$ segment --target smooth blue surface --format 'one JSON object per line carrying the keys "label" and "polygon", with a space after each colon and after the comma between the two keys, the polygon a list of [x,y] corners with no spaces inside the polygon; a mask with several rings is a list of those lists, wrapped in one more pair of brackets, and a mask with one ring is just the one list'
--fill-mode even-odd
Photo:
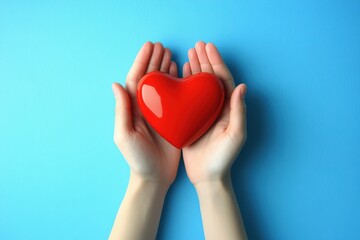
{"label": "smooth blue surface", "polygon": [[[117,210],[126,189],[129,169],[113,142],[114,101],[110,84],[116,80],[122,83],[140,46],[147,40],[162,42],[174,51],[174,59],[180,64],[185,63],[187,50],[199,40],[214,42],[219,48],[237,80],[248,84],[248,141],[233,169],[233,178],[236,192],[250,239],[360,239],[360,11],[360,2],[335,0],[257,1],[8,1],[0,0],[0,239],[107,239]],[[189,182],[182,164],[177,179],[167,197],[158,235],[158,239],[204,239],[196,192]]]}

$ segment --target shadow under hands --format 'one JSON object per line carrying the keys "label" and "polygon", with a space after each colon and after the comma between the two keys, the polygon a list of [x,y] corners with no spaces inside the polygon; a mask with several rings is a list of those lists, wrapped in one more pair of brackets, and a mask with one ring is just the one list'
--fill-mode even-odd
{"label": "shadow under hands", "polygon": [[244,146],[232,167],[232,180],[234,189],[243,218],[246,231],[249,239],[266,239],[266,237],[262,235],[264,227],[262,227],[259,208],[256,204],[255,197],[252,193],[254,192],[250,187],[254,185],[249,183],[249,172],[254,165],[260,164],[257,154],[262,148],[270,138],[268,128],[266,121],[268,114],[266,106],[268,102],[266,96],[260,92],[255,91],[256,87],[252,88],[251,83],[247,83],[238,65],[236,67],[233,63],[236,61],[231,61],[227,64],[234,77],[236,84],[245,83],[248,85],[248,91],[246,96],[247,114],[247,141]]}

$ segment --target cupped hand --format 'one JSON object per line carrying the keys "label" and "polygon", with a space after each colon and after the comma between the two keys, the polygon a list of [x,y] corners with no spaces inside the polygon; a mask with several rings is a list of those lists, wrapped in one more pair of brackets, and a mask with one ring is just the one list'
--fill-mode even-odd
{"label": "cupped hand", "polygon": [[119,149],[128,163],[132,174],[146,181],[156,182],[170,184],[174,181],[177,172],[181,151],[171,145],[154,131],[145,121],[140,111],[137,101],[136,94],[138,82],[146,73],[154,71],[161,71],[177,77],[177,66],[175,62],[171,61],[171,51],[163,46],[161,43],[155,43],[147,42],[141,48],[126,78],[126,89],[116,82],[112,85],[116,101],[115,114],[115,119],[114,140]]}
{"label": "cupped hand", "polygon": [[234,80],[232,75],[214,44],[210,43],[198,42],[195,46],[188,51],[189,62],[185,63],[183,67],[183,73],[184,77],[201,72],[206,72],[213,73],[219,77],[222,82],[225,89],[225,99],[222,113],[209,131],[193,144],[187,147],[183,148],[183,156],[187,174],[193,184],[204,182],[220,180],[229,175],[231,166],[246,140],[246,106],[244,101],[246,90],[246,84],[241,84],[235,87]]}

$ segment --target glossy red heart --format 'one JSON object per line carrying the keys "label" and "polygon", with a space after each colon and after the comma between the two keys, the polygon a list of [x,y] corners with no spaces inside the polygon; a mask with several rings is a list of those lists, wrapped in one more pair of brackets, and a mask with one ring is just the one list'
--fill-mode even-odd
{"label": "glossy red heart", "polygon": [[183,79],[174,77],[157,71],[146,74],[139,82],[137,92],[137,98],[140,109],[144,117],[151,126],[165,139],[174,146],[180,149],[193,143],[204,134],[210,128],[221,112],[224,101],[224,89],[220,80],[214,74],[206,73],[199,73]]}

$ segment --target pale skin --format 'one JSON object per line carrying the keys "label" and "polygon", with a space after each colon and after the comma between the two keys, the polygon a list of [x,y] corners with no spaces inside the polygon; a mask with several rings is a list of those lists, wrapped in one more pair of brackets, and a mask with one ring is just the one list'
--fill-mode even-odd
{"label": "pale skin", "polygon": [[[166,193],[176,176],[180,158],[180,150],[174,147],[156,133],[145,121],[142,116],[136,101],[136,89],[139,81],[146,73],[157,70],[177,77],[177,66],[171,59],[171,52],[160,43],[146,42],[140,50],[127,76],[125,88],[117,83],[112,84],[116,102],[114,140],[130,167],[130,177],[127,190],[116,217],[109,239],[155,239]],[[214,44],[210,43],[198,42],[188,53],[189,61],[183,65],[183,76],[186,77],[199,72],[208,72],[216,74],[221,80],[225,89],[225,97],[224,108],[218,119],[207,133],[191,145],[182,149],[186,171],[198,194],[204,231],[206,239],[247,239],[242,219],[232,185],[230,171],[232,165],[246,140],[246,108],[244,99],[246,91],[246,86],[240,83],[236,88],[231,74]]]}

